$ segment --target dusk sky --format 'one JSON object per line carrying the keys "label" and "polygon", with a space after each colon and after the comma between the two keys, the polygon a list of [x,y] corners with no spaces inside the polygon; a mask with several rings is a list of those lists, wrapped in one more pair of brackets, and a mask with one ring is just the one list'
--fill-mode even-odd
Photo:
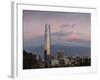
{"label": "dusk sky", "polygon": [[24,37],[23,35],[24,39],[23,38],[24,42],[24,48],[25,50],[29,50],[29,48],[33,48],[37,46],[44,45],[44,38],[45,24],[50,24],[51,32],[51,44],[55,44],[56,46],[56,44],[69,46],[77,46],[90,47],[91,33],[91,14],[87,13],[83,13],[67,12],[58,12],[42,11],[35,11],[27,10],[23,10],[23,29],[24,27],[23,31]]}

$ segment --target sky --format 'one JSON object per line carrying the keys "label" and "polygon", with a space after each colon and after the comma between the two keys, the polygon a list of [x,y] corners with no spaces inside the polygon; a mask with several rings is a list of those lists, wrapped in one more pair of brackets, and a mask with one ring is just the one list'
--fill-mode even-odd
{"label": "sky", "polygon": [[67,12],[60,12],[44,11],[37,11],[27,10],[23,10],[23,41],[24,49],[27,50],[30,48],[34,48],[38,46],[44,45],[45,24],[50,24],[51,38],[51,44],[54,45],[58,45],[73,46],[90,47],[91,37],[91,14],[89,13],[83,13]]}

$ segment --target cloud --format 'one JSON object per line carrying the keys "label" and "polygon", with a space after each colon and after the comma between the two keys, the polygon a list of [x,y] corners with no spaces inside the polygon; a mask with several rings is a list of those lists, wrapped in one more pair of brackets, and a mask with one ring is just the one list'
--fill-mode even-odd
{"label": "cloud", "polygon": [[72,33],[71,31],[69,32],[63,32],[65,31],[61,32],[60,31],[58,32],[51,33],[52,36],[60,37],[64,37]]}
{"label": "cloud", "polygon": [[79,33],[75,33],[72,31],[67,31],[69,32],[65,31],[60,31],[53,33],[50,35],[54,38],[57,38],[58,40],[58,38],[62,40],[63,42],[63,40],[70,41],[76,41],[81,39],[81,38]]}
{"label": "cloud", "polygon": [[71,27],[72,28],[76,26],[76,24],[64,24],[59,26],[61,27],[59,28],[64,28]]}
{"label": "cloud", "polygon": [[52,41],[55,41],[52,43],[62,43],[63,44],[64,43],[65,44],[69,42],[71,42],[71,44],[76,44],[74,45],[79,44],[86,45],[90,44],[90,39],[87,39],[87,36],[84,35],[84,37],[81,33],[77,32],[79,33],[75,33],[71,31],[69,32],[58,32],[52,33],[51,38],[52,36]]}
{"label": "cloud", "polygon": [[74,33],[70,34],[69,35],[65,37],[67,41],[75,41],[80,40],[80,36],[76,34],[72,34]]}

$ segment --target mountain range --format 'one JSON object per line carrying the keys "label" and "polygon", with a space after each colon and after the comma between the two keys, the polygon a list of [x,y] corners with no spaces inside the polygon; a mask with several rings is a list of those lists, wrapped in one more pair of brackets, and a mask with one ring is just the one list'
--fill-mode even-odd
{"label": "mountain range", "polygon": [[[58,51],[59,51],[63,52],[65,56],[91,56],[91,48],[90,47],[78,46],[68,46],[60,45],[54,44],[56,45],[51,45],[51,55],[54,55],[55,56]],[[44,51],[44,47],[41,45],[42,46],[31,47],[25,48],[25,50],[34,54],[43,56]]]}

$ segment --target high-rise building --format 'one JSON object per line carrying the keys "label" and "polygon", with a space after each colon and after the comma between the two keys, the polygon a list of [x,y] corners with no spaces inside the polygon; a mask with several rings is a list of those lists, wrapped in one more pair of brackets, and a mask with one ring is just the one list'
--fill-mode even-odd
{"label": "high-rise building", "polygon": [[51,62],[51,36],[50,27],[50,23],[49,25],[45,24],[45,36],[44,49],[44,59],[45,67],[49,67]]}

